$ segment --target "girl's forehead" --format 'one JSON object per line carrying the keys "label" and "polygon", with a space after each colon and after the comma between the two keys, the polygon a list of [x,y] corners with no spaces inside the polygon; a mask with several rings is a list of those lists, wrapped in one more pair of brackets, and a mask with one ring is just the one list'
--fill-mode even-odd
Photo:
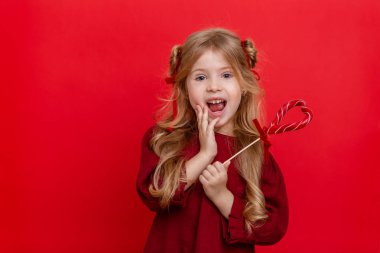
{"label": "girl's forehead", "polygon": [[192,67],[192,71],[193,70],[197,68],[220,68],[231,67],[231,65],[226,59],[222,52],[215,50],[207,49],[209,50],[204,51],[195,62]]}

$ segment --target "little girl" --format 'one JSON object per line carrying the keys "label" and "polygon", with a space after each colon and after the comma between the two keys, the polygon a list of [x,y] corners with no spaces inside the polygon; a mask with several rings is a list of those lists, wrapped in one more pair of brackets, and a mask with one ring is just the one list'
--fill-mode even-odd
{"label": "little girl", "polygon": [[142,142],[141,162],[137,180],[137,190],[145,205],[156,214],[143,252],[184,253],[254,252],[254,245],[267,245],[275,243],[283,237],[286,231],[288,222],[288,205],[284,181],[280,169],[273,157],[268,151],[269,144],[260,142],[246,150],[230,162],[222,164],[243,147],[260,136],[252,120],[260,117],[258,108],[262,91],[258,86],[257,75],[253,69],[256,63],[256,49],[250,40],[241,41],[233,32],[219,28],[215,28],[192,33],[184,44],[173,48],[170,60],[170,77],[166,81],[173,84],[171,96],[164,108],[170,109],[155,125],[146,132]]}

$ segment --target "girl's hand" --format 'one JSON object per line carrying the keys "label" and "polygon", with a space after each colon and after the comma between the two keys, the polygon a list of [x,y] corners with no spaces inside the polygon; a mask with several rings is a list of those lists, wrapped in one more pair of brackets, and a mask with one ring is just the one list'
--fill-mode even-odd
{"label": "girl's hand", "polygon": [[214,127],[217,122],[220,119],[218,118],[213,119],[209,124],[208,119],[208,110],[207,106],[203,106],[203,109],[201,106],[197,105],[195,109],[195,110],[197,117],[199,135],[200,147],[200,155],[206,157],[209,161],[209,163],[211,163],[215,157],[217,153],[217,145],[215,140]]}
{"label": "girl's hand", "polygon": [[203,171],[199,177],[199,180],[203,186],[205,193],[211,201],[216,202],[220,197],[224,195],[229,191],[226,186],[228,177],[227,173],[230,162],[224,165],[218,161],[211,165],[208,165],[206,169]]}

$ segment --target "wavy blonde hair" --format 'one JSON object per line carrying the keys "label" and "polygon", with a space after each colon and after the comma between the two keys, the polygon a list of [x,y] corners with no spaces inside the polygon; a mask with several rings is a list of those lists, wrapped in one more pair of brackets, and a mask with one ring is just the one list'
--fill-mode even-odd
{"label": "wavy blonde hair", "polygon": [[[212,28],[196,32],[190,35],[182,46],[177,45],[173,47],[170,59],[170,67],[169,74],[175,79],[171,93],[162,108],[164,112],[158,121],[151,140],[151,147],[160,158],[153,177],[153,182],[149,189],[152,196],[160,198],[160,203],[163,208],[168,207],[170,202],[181,182],[186,182],[183,151],[186,146],[197,131],[196,115],[190,104],[186,87],[186,79],[194,64],[204,52],[211,49],[222,53],[233,69],[244,92],[238,109],[234,118],[235,151],[241,149],[260,136],[252,121],[255,117],[260,119],[260,103],[263,92],[251,70],[256,64],[256,48],[250,39],[241,42],[240,38],[230,31],[222,28]],[[253,227],[259,226],[267,218],[264,196],[260,188],[261,170],[263,159],[263,144],[256,144],[245,151],[236,158],[235,164],[240,174],[246,181],[246,199],[247,203],[243,213],[245,219],[247,231],[251,232]],[[177,115],[173,115],[173,100],[177,103]],[[250,65],[249,67],[242,45],[247,53]],[[174,131],[167,131],[170,127]]]}

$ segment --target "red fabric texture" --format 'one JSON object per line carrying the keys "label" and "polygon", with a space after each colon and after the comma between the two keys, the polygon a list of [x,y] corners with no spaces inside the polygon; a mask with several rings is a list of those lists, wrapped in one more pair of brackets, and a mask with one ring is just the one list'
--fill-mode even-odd
{"label": "red fabric texture", "polygon": [[[248,234],[244,225],[243,211],[246,203],[245,198],[245,181],[239,174],[233,161],[228,170],[228,177],[227,188],[234,194],[234,200],[229,219],[225,219],[213,203],[207,198],[199,181],[194,184],[184,192],[185,183],[181,183],[172,200],[169,208],[161,209],[157,198],[152,197],[148,190],[155,167],[159,159],[155,153],[149,148],[149,141],[152,135],[153,127],[146,132],[143,138],[140,167],[137,179],[137,190],[140,197],[146,206],[156,213],[149,235],[147,239],[144,252],[148,253],[155,252],[179,252],[188,253],[195,252],[199,253],[222,252],[254,252],[254,245],[267,245],[275,243],[283,237],[287,229],[288,221],[288,205],[285,184],[280,168],[269,152],[269,158],[263,165],[261,188],[264,194],[269,218],[264,225],[259,228],[254,229],[252,234]],[[218,153],[214,160],[223,162],[234,154],[233,145],[235,138],[216,133],[215,136],[218,147]],[[187,157],[191,157],[199,151],[198,136],[194,137],[183,153]]]}

